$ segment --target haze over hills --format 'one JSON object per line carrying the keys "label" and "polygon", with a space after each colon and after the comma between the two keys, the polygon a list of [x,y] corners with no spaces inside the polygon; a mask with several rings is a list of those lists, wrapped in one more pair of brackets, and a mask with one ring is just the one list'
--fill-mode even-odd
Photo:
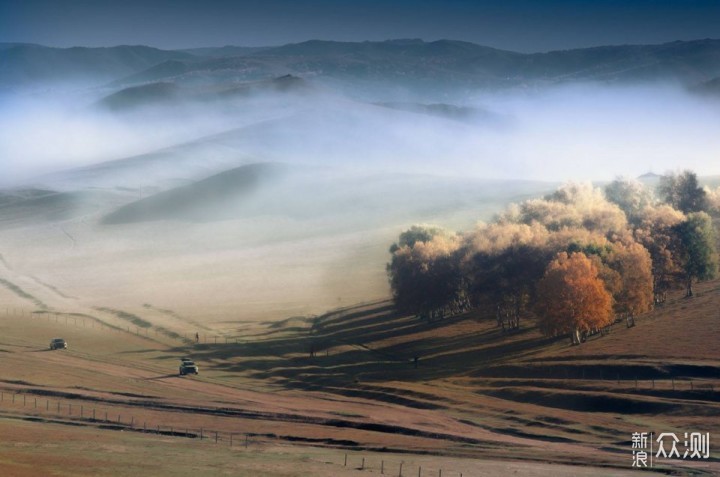
{"label": "haze over hills", "polygon": [[[647,171],[691,167],[702,176],[720,172],[711,168],[720,120],[713,106],[687,92],[686,86],[720,76],[720,41],[707,40],[523,54],[457,41],[396,40],[377,42],[312,41],[265,48],[227,47],[174,51],[134,46],[62,49],[4,43],[0,79],[8,99],[0,111],[0,154],[6,166],[0,216],[5,258],[26,273],[69,288],[73,296],[87,296],[91,306],[141,302],[180,303],[214,317],[252,298],[254,306],[242,308],[247,318],[323,311],[342,299],[359,301],[387,297],[386,250],[401,228],[420,222],[467,230],[478,220],[487,220],[509,203],[546,193],[563,179],[607,180],[618,174],[636,176]],[[212,294],[199,297],[190,276],[203,276]],[[238,279],[245,284],[245,292],[234,292]],[[8,271],[7,281],[24,280]],[[215,257],[225,256],[218,270]]]}

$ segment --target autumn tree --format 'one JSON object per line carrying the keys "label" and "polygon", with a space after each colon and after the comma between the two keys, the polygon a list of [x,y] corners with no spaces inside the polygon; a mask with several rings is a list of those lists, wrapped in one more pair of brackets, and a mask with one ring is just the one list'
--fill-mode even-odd
{"label": "autumn tree", "polygon": [[674,227],[680,243],[680,262],[684,275],[687,297],[693,296],[692,285],[693,280],[707,280],[715,277],[717,273],[718,263],[715,234],[711,219],[708,214],[701,212],[688,214],[687,219]]}
{"label": "autumn tree", "polygon": [[577,252],[570,255],[561,251],[548,266],[543,277],[538,284],[538,297],[535,307],[543,333],[554,336],[570,332],[573,344],[580,342],[580,333],[605,326],[612,322],[612,297],[599,277],[596,265],[583,252]]}
{"label": "autumn tree", "polygon": [[654,298],[653,291],[652,260],[647,249],[638,243],[634,242],[627,245],[620,243],[614,244],[606,259],[607,266],[618,274],[619,281],[612,293],[614,301],[614,310],[616,314],[625,314],[631,317],[652,310]]}
{"label": "autumn tree", "polygon": [[704,211],[708,209],[707,194],[705,190],[699,186],[697,176],[693,171],[686,170],[678,174],[673,173],[667,174],[661,177],[658,187],[658,193],[665,202],[676,209],[686,213]]}
{"label": "autumn tree", "polygon": [[425,315],[441,309],[459,299],[463,293],[463,279],[456,254],[460,244],[458,238],[453,235],[440,234],[427,241],[416,241],[411,245],[405,244],[394,249],[391,260],[386,267],[395,303],[399,310],[420,315]]}
{"label": "autumn tree", "polygon": [[554,192],[541,199],[532,199],[511,207],[500,217],[501,221],[529,224],[540,223],[550,231],[560,231],[567,228],[582,229],[607,235],[621,233],[627,229],[627,219],[623,211],[615,204],[611,203],[606,199],[602,190],[594,187],[589,183],[566,183]]}
{"label": "autumn tree", "polygon": [[436,236],[449,236],[453,234],[440,227],[428,225],[413,225],[411,228],[401,233],[397,242],[390,247],[390,253],[393,253],[400,248],[405,246],[412,247],[418,242],[428,242]]}

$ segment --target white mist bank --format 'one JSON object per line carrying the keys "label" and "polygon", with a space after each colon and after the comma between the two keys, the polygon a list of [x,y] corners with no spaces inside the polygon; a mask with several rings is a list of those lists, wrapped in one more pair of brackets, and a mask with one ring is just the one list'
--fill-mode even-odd
{"label": "white mist bank", "polygon": [[[268,160],[299,164],[328,165],[349,170],[419,173],[505,179],[548,180],[606,180],[618,175],[636,176],[650,170],[657,172],[689,168],[701,175],[720,174],[717,156],[720,146],[720,112],[716,105],[672,85],[621,87],[581,85],[526,92],[513,91],[484,95],[466,105],[506,119],[498,125],[493,117],[455,118],[398,110],[347,100],[336,95],[317,91],[249,96],[220,101],[195,101],[143,106],[127,112],[114,112],[93,106],[93,99],[39,97],[6,99],[0,107],[0,165],[6,185],[50,172],[145,154],[178,145],[179,156],[187,143],[194,144],[190,159],[198,172],[194,179],[248,162]],[[166,166],[168,175],[178,174],[171,169],[181,165],[170,160],[152,165],[155,172]],[[148,178],[140,167],[137,180]]]}

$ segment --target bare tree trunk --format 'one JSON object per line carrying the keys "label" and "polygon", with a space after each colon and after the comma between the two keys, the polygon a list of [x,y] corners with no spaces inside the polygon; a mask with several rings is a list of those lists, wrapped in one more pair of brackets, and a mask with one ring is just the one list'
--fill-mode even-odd
{"label": "bare tree trunk", "polygon": [[691,297],[693,296],[692,285],[692,277],[690,276],[688,276],[686,280],[686,297]]}
{"label": "bare tree trunk", "polygon": [[574,328],[572,332],[571,333],[571,344],[574,345],[579,345],[580,343],[580,332],[578,328]]}

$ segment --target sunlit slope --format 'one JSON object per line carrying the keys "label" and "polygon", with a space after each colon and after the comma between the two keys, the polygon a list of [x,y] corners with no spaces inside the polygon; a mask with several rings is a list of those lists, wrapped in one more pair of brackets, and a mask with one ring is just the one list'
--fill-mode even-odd
{"label": "sunlit slope", "polygon": [[637,325],[628,329],[623,321],[615,324],[608,336],[596,335],[580,346],[570,346],[569,339],[546,339],[535,329],[533,317],[527,317],[519,332],[507,333],[498,328],[492,314],[472,313],[431,323],[395,313],[388,302],[344,309],[313,319],[277,323],[232,354],[210,347],[197,353],[199,357],[216,362],[221,369],[255,379],[277,383],[292,389],[300,388],[398,404],[417,409],[441,410],[476,426],[502,434],[541,441],[586,445],[620,456],[628,449],[630,435],[640,428],[649,432],[717,431],[720,408],[716,389],[720,386],[720,356],[715,345],[720,339],[716,308],[720,302],[720,285],[716,281],[698,285],[698,294],[690,300],[673,295],[664,306],[637,318]]}
{"label": "sunlit slope", "polygon": [[[568,340],[546,340],[533,330],[530,318],[519,333],[502,333],[491,316],[473,313],[432,323],[396,314],[387,301],[346,308],[313,319],[301,318],[269,323],[235,323],[224,331],[230,342],[208,340],[203,328],[200,345],[155,334],[103,328],[98,322],[64,323],[46,314],[0,317],[4,339],[0,345],[7,370],[0,386],[6,394],[29,397],[30,406],[3,404],[5,413],[28,413],[93,426],[81,419],[79,407],[83,405],[86,418],[92,410],[170,427],[253,433],[260,439],[363,450],[387,449],[408,452],[440,452],[447,455],[569,463],[626,468],[631,433],[638,431],[712,431],[717,428],[718,356],[714,349],[692,354],[691,348],[716,339],[716,330],[705,311],[716,306],[720,291],[717,281],[698,286],[698,295],[690,301],[672,297],[663,309],[639,317],[634,329],[617,323],[607,337],[593,337],[580,347],[571,347]],[[201,375],[189,379],[175,376],[179,356],[192,356],[201,367]],[[637,336],[662,344],[684,343],[657,358],[652,351],[638,350]],[[55,416],[43,407],[46,399],[73,404],[75,414]],[[67,352],[43,351],[48,337],[63,336],[71,346]],[[693,462],[684,462],[673,469],[691,468]],[[701,336],[690,330],[697,327],[706,330]],[[157,315],[147,314],[153,325]]]}
{"label": "sunlit slope", "polygon": [[[608,335],[593,335],[581,346],[570,346],[569,338],[548,338],[541,335],[531,314],[526,316],[520,330],[505,333],[491,314],[476,310],[451,318],[430,322],[395,312],[390,301],[341,309],[315,318],[295,319],[269,324],[261,343],[247,345],[261,347],[270,342],[280,354],[308,355],[314,349],[319,359],[297,362],[298,370],[289,362],[272,372],[262,365],[256,370],[261,376],[292,380],[301,376],[304,383],[323,382],[344,376],[340,381],[370,383],[392,377],[409,380],[465,376],[470,377],[565,380],[580,382],[583,378],[605,381],[608,387],[617,384],[617,380],[634,383],[636,379],[681,380],[689,390],[689,379],[720,379],[720,355],[714,344],[720,340],[720,327],[716,309],[720,300],[720,283],[714,281],[698,284],[698,294],[690,299],[680,298],[681,291],[664,305],[638,317],[634,327],[627,327],[624,321],[614,323]],[[239,363],[237,369],[252,374],[254,366],[246,367]],[[417,356],[418,368],[413,364]]]}

